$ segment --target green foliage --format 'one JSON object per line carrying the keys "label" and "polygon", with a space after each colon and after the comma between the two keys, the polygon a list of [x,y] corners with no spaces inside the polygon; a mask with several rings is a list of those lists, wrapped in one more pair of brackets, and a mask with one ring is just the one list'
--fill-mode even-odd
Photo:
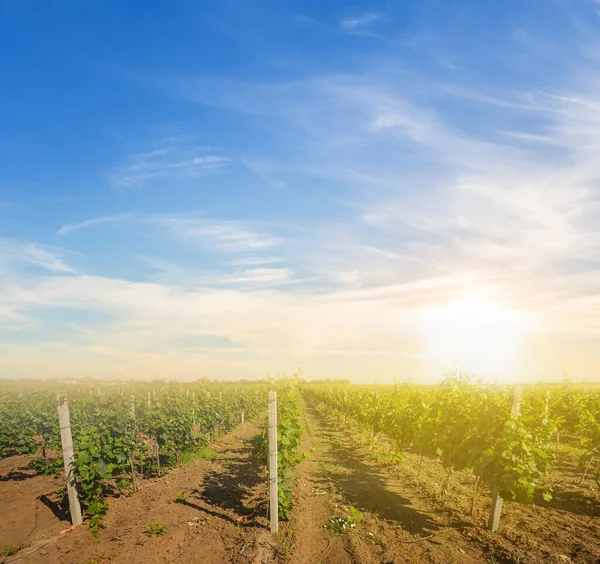
{"label": "green foliage", "polygon": [[63,462],[62,458],[49,459],[42,457],[37,457],[30,461],[28,465],[29,468],[34,469],[37,475],[55,475],[60,474],[63,468]]}
{"label": "green foliage", "polygon": [[186,498],[187,490],[184,489],[175,495],[174,503],[186,504]]}
{"label": "green foliage", "polygon": [[93,535],[98,533],[108,509],[107,498],[119,488],[130,488],[132,465],[138,478],[161,475],[167,468],[198,456],[211,459],[216,453],[208,448],[210,441],[234,428],[239,422],[241,410],[245,410],[247,418],[253,418],[266,404],[266,390],[264,385],[249,384],[227,385],[204,383],[185,385],[175,384],[153,389],[146,384],[131,384],[118,387],[92,382],[66,386],[55,383],[18,384],[9,381],[0,384],[0,458],[25,453],[33,453],[40,450],[42,455],[31,462],[31,467],[40,473],[60,472],[62,461],[47,456],[47,451],[61,449],[56,404],[57,394],[68,395],[71,427],[75,452],[72,470],[78,492]]}
{"label": "green foliage", "polygon": [[339,534],[346,534],[350,530],[356,526],[349,517],[331,517],[323,527],[327,530]]}
{"label": "green foliage", "polygon": [[4,548],[0,549],[0,564],[4,564],[10,557],[16,554],[26,546],[22,543],[17,543],[17,544],[4,547]]}
{"label": "green foliage", "polygon": [[325,523],[324,528],[329,531],[339,534],[345,534],[357,526],[358,523],[363,520],[363,515],[355,507],[351,506],[347,507],[343,505],[339,506],[336,503],[335,508],[336,512],[343,512],[344,514],[340,516],[333,516]]}
{"label": "green foliage", "polygon": [[165,535],[168,529],[167,526],[161,525],[158,523],[149,523],[146,529],[145,534],[149,536],[160,536]]}
{"label": "green foliage", "polygon": [[[277,406],[278,410],[277,421],[278,467],[278,508],[280,520],[290,520],[293,496],[291,488],[295,478],[294,466],[303,458],[299,453],[299,449],[302,437],[301,414],[301,397],[297,387],[297,382],[291,378],[279,383],[277,387]],[[268,422],[267,422],[259,439],[258,448],[259,457],[264,464],[268,466]]]}
{"label": "green foliage", "polygon": [[[552,394],[546,389],[536,388],[529,389],[523,399],[520,418],[510,417],[511,399],[507,389],[470,382],[469,377],[459,373],[449,373],[439,386],[423,386],[404,383],[391,387],[355,386],[346,388],[308,385],[303,388],[309,400],[320,402],[330,411],[349,418],[373,436],[383,433],[392,439],[394,455],[386,455],[399,461],[403,450],[412,449],[419,453],[439,460],[448,471],[442,490],[443,495],[453,470],[471,470],[491,486],[496,486],[503,498],[531,504],[543,478],[552,469],[557,432],[566,412],[561,403],[551,403]],[[596,440],[600,438],[600,411],[598,417],[586,420],[590,445],[594,442],[594,424],[598,425]],[[552,414],[552,405],[560,409],[561,415]],[[542,493],[545,500],[551,499],[550,490]]]}

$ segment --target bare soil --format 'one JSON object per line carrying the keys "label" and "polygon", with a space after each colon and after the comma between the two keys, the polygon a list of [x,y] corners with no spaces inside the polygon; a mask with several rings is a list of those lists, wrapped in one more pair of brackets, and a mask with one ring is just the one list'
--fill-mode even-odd
{"label": "bare soil", "polygon": [[64,483],[62,476],[36,476],[34,470],[28,468],[28,464],[36,456],[30,455],[18,455],[0,461],[0,548],[7,546],[14,546],[27,542],[30,537],[40,531],[58,531],[66,525],[60,522],[60,517],[63,511],[57,501],[55,493]]}

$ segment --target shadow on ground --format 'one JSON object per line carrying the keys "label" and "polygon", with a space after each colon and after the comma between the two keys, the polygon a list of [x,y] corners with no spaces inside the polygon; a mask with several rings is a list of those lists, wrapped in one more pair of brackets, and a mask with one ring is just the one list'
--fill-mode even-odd
{"label": "shadow on ground", "polygon": [[[217,511],[204,507],[189,500],[184,503],[188,506],[226,520],[236,525],[247,527],[265,527],[255,519],[260,514],[266,512],[266,495],[255,499],[255,491],[258,486],[265,482],[261,466],[253,454],[253,449],[250,441],[246,441],[238,448],[229,450],[226,458],[220,459],[218,467],[213,470],[206,475],[200,487],[191,491],[191,495],[203,504],[225,510]],[[230,514],[224,513],[229,510]]]}
{"label": "shadow on ground", "polygon": [[327,456],[334,462],[326,477],[317,478],[316,482],[324,488],[329,481],[333,482],[346,501],[360,511],[366,511],[378,515],[380,519],[398,523],[404,529],[415,534],[430,534],[439,529],[438,524],[426,514],[413,508],[409,499],[401,495],[390,486],[390,480],[375,463],[368,464],[357,458],[357,446],[351,444],[348,438],[337,430],[330,420],[315,409],[308,408],[310,415],[316,423],[320,434],[325,442],[329,443]]}

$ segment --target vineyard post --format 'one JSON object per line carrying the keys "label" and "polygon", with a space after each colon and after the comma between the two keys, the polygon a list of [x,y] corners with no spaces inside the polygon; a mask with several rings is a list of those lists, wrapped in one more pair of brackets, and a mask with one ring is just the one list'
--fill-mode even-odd
{"label": "vineyard post", "polygon": [[132,417],[135,417],[135,395],[133,394],[132,393],[130,397],[130,401],[131,413]]}
{"label": "vineyard post", "polygon": [[270,522],[270,529],[272,533],[278,533],[278,487],[277,464],[277,392],[271,391],[268,395],[268,436],[269,458],[269,484],[270,500],[269,504]]}
{"label": "vineyard post", "polygon": [[82,518],[81,509],[75,485],[75,481],[73,473],[74,453],[72,436],[71,432],[69,411],[67,400],[58,398],[57,403],[64,466],[72,525],[77,526],[82,524]]}
{"label": "vineyard post", "polygon": [[[498,531],[503,504],[503,500],[498,491],[497,486],[494,485],[491,509],[488,522],[488,529],[493,532]],[[511,415],[513,417],[518,417],[520,414],[520,406],[522,398],[522,387],[514,387],[512,398]]]}
{"label": "vineyard post", "polygon": [[241,423],[244,424],[245,414],[244,410],[242,410],[241,415]]}
{"label": "vineyard post", "polygon": [[147,393],[147,405],[149,409],[151,406],[151,393],[149,390]]}
{"label": "vineyard post", "polygon": [[189,398],[189,389],[186,389],[186,398]]}

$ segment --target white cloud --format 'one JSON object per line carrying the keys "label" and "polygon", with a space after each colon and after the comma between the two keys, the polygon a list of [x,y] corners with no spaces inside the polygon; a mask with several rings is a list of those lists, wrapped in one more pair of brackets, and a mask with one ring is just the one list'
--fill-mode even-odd
{"label": "white cloud", "polygon": [[188,136],[176,136],[162,139],[156,148],[146,152],[134,154],[127,159],[127,163],[115,168],[108,173],[108,178],[114,186],[121,188],[139,187],[154,179],[181,179],[203,177],[220,171],[230,162],[229,158],[219,154],[215,154],[215,148],[193,144]]}
{"label": "white cloud", "polygon": [[163,214],[124,213],[90,219],[79,223],[63,225],[57,232],[64,235],[75,230],[110,224],[116,224],[145,226],[151,228],[150,236],[161,236],[165,234],[194,245],[210,248],[217,252],[232,253],[242,253],[262,250],[278,246],[282,243],[281,238],[271,235],[260,228],[260,223],[250,221],[234,220],[224,220],[209,218],[199,214],[188,213],[174,214]]}
{"label": "white cloud", "polygon": [[66,224],[60,227],[58,234],[62,235],[73,231],[105,224],[115,224],[129,219],[133,217],[133,214],[115,214],[115,215],[100,217],[73,224]]}
{"label": "white cloud", "polygon": [[350,17],[344,17],[339,23],[340,27],[346,30],[354,30],[358,28],[363,27],[374,22],[382,19],[382,15],[370,12],[360,16]]}
{"label": "white cloud", "polygon": [[233,253],[261,250],[277,246],[282,242],[279,238],[256,230],[250,222],[238,221],[216,220],[199,217],[184,217],[156,217],[150,220],[156,225],[178,238],[200,245],[209,246],[217,251]]}
{"label": "white cloud", "polygon": [[12,239],[4,239],[0,238],[0,271],[3,266],[7,271],[29,265],[57,273],[74,273],[75,269],[64,262],[64,256],[67,252],[65,250],[46,245],[42,245],[34,243],[26,243]]}

